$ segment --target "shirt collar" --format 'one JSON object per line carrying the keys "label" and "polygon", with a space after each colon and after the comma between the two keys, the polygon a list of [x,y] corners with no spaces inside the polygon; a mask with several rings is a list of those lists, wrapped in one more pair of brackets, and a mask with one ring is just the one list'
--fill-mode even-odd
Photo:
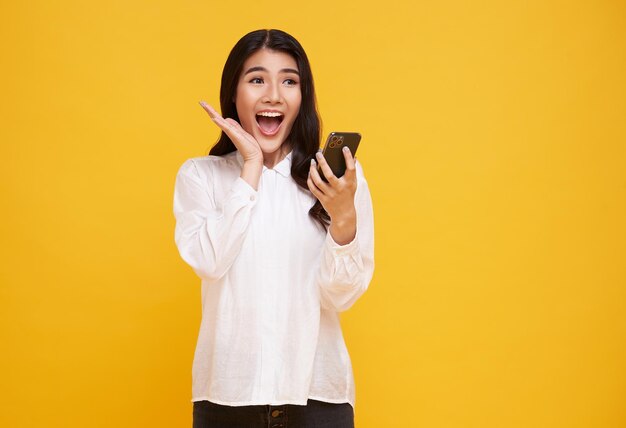
{"label": "shirt collar", "polygon": [[[285,177],[289,177],[291,174],[291,161],[293,150],[292,150],[276,165],[274,166],[273,170]],[[240,166],[243,166],[243,158],[239,151],[237,151],[236,156]],[[270,169],[263,165],[263,172]]]}

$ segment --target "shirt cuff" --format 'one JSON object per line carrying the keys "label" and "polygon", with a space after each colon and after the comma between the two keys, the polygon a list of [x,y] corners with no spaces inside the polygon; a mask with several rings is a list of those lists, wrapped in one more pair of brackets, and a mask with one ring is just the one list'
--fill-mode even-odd
{"label": "shirt cuff", "polygon": [[232,189],[233,194],[242,197],[243,199],[252,203],[256,203],[258,196],[258,191],[253,188],[250,184],[240,177],[238,177],[234,183]]}
{"label": "shirt cuff", "polygon": [[339,256],[340,255],[353,254],[358,253],[359,249],[358,240],[358,229],[353,240],[350,242],[344,245],[337,244],[332,237],[329,229],[326,236],[326,245],[329,250],[335,255]]}

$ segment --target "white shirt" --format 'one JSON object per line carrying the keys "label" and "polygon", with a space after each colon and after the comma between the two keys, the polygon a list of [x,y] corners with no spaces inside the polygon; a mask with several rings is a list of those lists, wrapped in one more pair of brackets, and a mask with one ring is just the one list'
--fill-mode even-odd
{"label": "white shirt", "polygon": [[357,161],[357,190],[355,196],[357,219],[357,235],[351,243],[340,246],[308,214],[316,199],[309,191],[299,187],[290,175],[292,152],[272,169],[264,167],[257,192],[240,177],[243,161],[239,151],[223,156],[208,156],[189,159],[181,166],[176,179],[174,199],[175,240],[181,256],[201,279],[202,317],[193,365],[192,401],[208,400],[225,406],[306,404],[308,398],[334,403],[350,403],[354,408],[355,388],[350,358],[341,331],[338,312],[346,310],[365,292],[373,275],[374,237],[371,197],[361,167]]}

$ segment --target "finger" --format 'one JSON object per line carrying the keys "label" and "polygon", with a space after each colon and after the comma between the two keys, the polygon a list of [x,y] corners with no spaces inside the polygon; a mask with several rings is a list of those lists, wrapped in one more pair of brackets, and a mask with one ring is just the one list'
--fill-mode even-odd
{"label": "finger", "polygon": [[205,102],[201,100],[200,104],[203,108],[209,115],[212,121],[222,129],[226,132],[230,125],[228,123],[214,108]]}
{"label": "finger", "polygon": [[319,200],[321,201],[321,198],[323,198],[323,195],[321,191],[316,187],[311,178],[309,174],[309,176],[307,179],[307,185],[312,194]]}
{"label": "finger", "polygon": [[342,150],[346,164],[346,170],[345,175],[349,177],[346,178],[353,178],[356,174],[356,164],[355,159],[352,155],[350,150],[348,146],[344,146]]}
{"label": "finger", "polygon": [[335,182],[337,181],[337,177],[335,176],[323,155],[319,150],[316,154],[317,161],[318,161],[321,169],[325,177],[331,185]]}
{"label": "finger", "polygon": [[[310,172],[307,178],[307,185],[309,189],[318,200],[324,205],[325,199],[326,201],[326,196],[316,185],[312,177],[311,173]],[[316,165],[312,160],[311,165],[312,169],[315,170],[317,166]]]}
{"label": "finger", "polygon": [[232,139],[234,137],[233,132],[237,132],[237,129],[232,122],[236,122],[229,118],[225,119],[211,106],[205,102],[201,100],[200,104],[205,110],[209,115],[213,122],[228,135]]}
{"label": "finger", "polygon": [[247,133],[243,129],[238,122],[231,118],[225,118],[224,121],[226,125],[226,129],[223,129],[232,140],[234,136],[241,138],[246,138]]}
{"label": "finger", "polygon": [[225,121],[226,122],[236,129],[240,131],[243,130],[243,129],[239,123],[235,120],[231,118],[226,118]]}
{"label": "finger", "polygon": [[215,124],[226,134],[239,151],[243,149],[241,148],[247,145],[251,145],[258,148],[258,142],[235,120],[231,118],[224,118],[211,106],[204,101],[200,101],[200,105],[205,109]]}
{"label": "finger", "polygon": [[244,138],[250,142],[256,142],[252,136],[235,120],[231,118],[225,118],[227,119],[223,119],[231,126],[232,131],[238,135],[239,136]]}
{"label": "finger", "polygon": [[260,147],[256,139],[250,134],[235,120],[231,118],[224,119],[231,127],[229,130],[225,131],[231,140],[239,150],[245,150],[245,146],[257,148],[260,152]]}
{"label": "finger", "polygon": [[207,103],[203,101],[200,101],[199,103],[207,113],[208,113],[212,120],[214,120],[217,118],[221,118],[221,115],[211,106]]}
{"label": "finger", "polygon": [[317,188],[326,195],[333,189],[325,182],[323,180],[320,176],[317,170],[317,165],[314,159],[312,159],[310,168],[309,172],[309,176]]}
{"label": "finger", "polygon": [[207,103],[201,100],[200,104],[205,110],[209,115],[214,123],[227,134],[229,138],[233,141],[243,138],[249,139],[247,134],[236,121],[230,118],[225,119],[211,106]]}

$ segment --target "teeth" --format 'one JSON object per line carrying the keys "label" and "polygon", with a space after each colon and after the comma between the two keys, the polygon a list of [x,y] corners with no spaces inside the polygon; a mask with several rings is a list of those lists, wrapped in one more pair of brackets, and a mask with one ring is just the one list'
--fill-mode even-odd
{"label": "teeth", "polygon": [[277,112],[260,112],[256,115],[268,117],[277,117],[282,116],[282,114]]}

